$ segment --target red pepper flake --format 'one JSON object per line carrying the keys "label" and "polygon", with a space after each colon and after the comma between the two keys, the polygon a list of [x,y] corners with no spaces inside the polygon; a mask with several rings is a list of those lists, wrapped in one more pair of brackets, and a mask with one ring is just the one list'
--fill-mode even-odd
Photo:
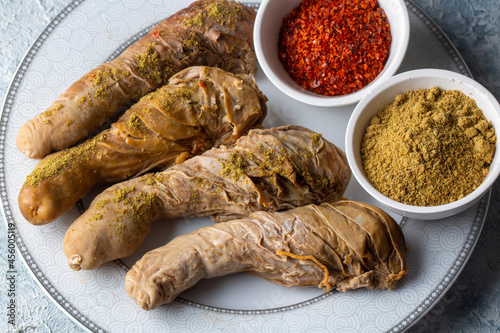
{"label": "red pepper flake", "polygon": [[206,86],[203,82],[199,82],[199,86],[202,88],[206,88]]}
{"label": "red pepper flake", "polygon": [[155,31],[154,30],[153,35],[155,38],[159,38],[160,34],[160,32],[159,31]]}
{"label": "red pepper flake", "polygon": [[345,95],[359,90],[374,80],[383,69],[390,52],[391,38],[389,22],[383,10],[378,5],[378,0],[304,0],[288,16],[284,18],[279,37],[279,58],[295,82],[305,89],[317,94],[329,96]]}

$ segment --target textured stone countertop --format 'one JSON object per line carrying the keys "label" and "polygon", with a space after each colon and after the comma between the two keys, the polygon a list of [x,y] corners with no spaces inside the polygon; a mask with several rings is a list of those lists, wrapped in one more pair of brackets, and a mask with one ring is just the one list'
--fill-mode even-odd
{"label": "textured stone countertop", "polygon": [[[489,210],[485,224],[477,245],[469,261],[452,287],[432,310],[411,328],[408,332],[500,332],[500,179],[493,188]],[[414,2],[438,24],[456,47],[473,73],[474,78],[488,88],[500,100],[500,7],[497,0],[414,0]],[[71,0],[7,0],[0,3],[0,101],[4,99],[11,81],[19,64],[31,45],[47,24],[68,4]],[[8,325],[6,315],[8,282],[5,270],[7,266],[7,232],[4,220],[0,217],[0,280],[3,293],[0,298],[1,315],[0,320],[0,332],[78,332],[83,331],[55,305],[51,301],[34,281],[19,258],[17,265],[17,320],[15,326]]]}

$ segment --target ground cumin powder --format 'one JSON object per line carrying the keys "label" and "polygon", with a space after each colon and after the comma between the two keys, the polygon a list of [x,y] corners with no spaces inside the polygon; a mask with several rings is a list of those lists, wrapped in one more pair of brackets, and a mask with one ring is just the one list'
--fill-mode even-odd
{"label": "ground cumin powder", "polygon": [[445,90],[434,88],[411,91],[397,96],[394,101],[385,106],[371,121],[362,139],[361,150],[364,171],[372,184],[382,193],[392,199],[403,203],[420,206],[434,206],[453,202],[469,194],[481,184],[488,173],[493,158],[496,140],[496,135],[492,126],[485,118],[473,99],[459,91]]}

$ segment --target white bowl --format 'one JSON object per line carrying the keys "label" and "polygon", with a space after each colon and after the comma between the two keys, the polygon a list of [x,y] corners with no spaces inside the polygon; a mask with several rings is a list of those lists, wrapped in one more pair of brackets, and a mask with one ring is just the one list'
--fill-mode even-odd
{"label": "white bowl", "polygon": [[325,96],[309,92],[294,82],[280,61],[278,50],[279,33],[283,20],[294,8],[298,6],[301,0],[264,0],[260,6],[256,17],[254,31],[254,42],[257,58],[264,73],[274,85],[284,93],[297,100],[310,105],[328,107],[349,105],[356,103],[369,91],[396,73],[405,55],[408,46],[410,30],[408,11],[403,0],[379,0],[379,5],[385,12],[390,24],[392,39],[390,53],[384,68],[377,78],[363,88],[353,93],[341,96]]}
{"label": "white bowl", "polygon": [[424,69],[406,72],[395,76],[389,79],[382,85],[375,88],[359,102],[352,114],[347,126],[345,144],[347,158],[355,178],[367,192],[385,207],[398,214],[412,218],[426,220],[444,218],[458,213],[473,205],[488,191],[500,174],[500,142],[496,143],[494,156],[489,173],[481,185],[471,193],[463,198],[451,203],[437,206],[429,206],[425,207],[408,205],[390,199],[375,189],[367,178],[363,170],[360,150],[362,138],[366,128],[373,116],[387,104],[394,100],[398,94],[419,89],[430,89],[436,86],[442,89],[451,90],[459,90],[476,101],[477,105],[482,111],[487,120],[491,122],[496,134],[500,132],[500,105],[493,95],[485,88],[477,82],[463,75],[451,71],[434,69]]}

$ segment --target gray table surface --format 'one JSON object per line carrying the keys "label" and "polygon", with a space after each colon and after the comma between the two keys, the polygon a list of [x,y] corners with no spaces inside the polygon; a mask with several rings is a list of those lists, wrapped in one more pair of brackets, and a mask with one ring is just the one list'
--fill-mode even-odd
{"label": "gray table surface", "polygon": [[[485,224],[477,245],[469,261],[452,287],[432,310],[411,328],[408,332],[500,332],[500,178],[493,187],[489,210]],[[456,47],[469,67],[475,79],[487,87],[500,101],[500,6],[498,0],[412,0],[438,24]],[[19,259],[16,263],[17,274],[16,287],[17,314],[15,326],[9,325],[6,308],[8,300],[7,294],[9,287],[6,271],[7,263],[7,230],[4,222],[0,216],[0,284],[2,291],[0,298],[0,332],[78,332],[83,331],[55,305],[37,285]],[[47,24],[68,4],[70,0],[1,0],[0,5],[0,101],[4,100],[7,90],[19,64],[31,45]]]}

